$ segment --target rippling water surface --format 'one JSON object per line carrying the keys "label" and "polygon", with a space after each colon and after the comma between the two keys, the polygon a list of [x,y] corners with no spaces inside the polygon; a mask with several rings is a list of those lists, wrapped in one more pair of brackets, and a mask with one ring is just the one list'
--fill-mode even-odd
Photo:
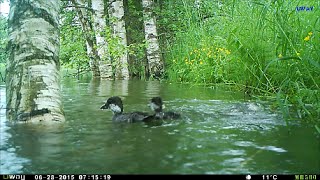
{"label": "rippling water surface", "polygon": [[[6,121],[4,108],[0,108],[0,140],[1,146],[0,151],[1,159],[0,170],[1,174],[12,173],[80,173],[155,174],[259,174],[273,173],[304,174],[320,173],[320,149],[319,138],[313,127],[297,123],[287,126],[279,114],[268,109],[268,102],[248,101],[243,100],[243,94],[229,91],[188,85],[161,83],[154,81],[99,81],[64,79],[62,87],[66,122],[60,125],[49,126],[26,124],[13,124]],[[173,110],[182,114],[182,119],[173,121],[171,120],[149,124],[141,123],[115,123],[111,121],[112,115],[111,111],[103,111],[99,108],[107,98],[114,95],[121,96],[124,102],[124,111],[128,112],[136,110],[150,112],[147,106],[148,100],[154,96],[161,96],[166,106],[165,110]],[[5,87],[0,84],[0,107],[5,107]]]}

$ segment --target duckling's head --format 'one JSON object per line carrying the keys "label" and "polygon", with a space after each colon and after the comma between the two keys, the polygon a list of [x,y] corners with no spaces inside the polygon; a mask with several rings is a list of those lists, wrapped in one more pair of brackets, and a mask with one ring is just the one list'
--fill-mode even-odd
{"label": "duckling's head", "polygon": [[112,96],[114,97],[110,97],[104,105],[99,108],[102,109],[109,109],[114,113],[122,113],[123,111],[123,106],[121,98],[117,96]]}
{"label": "duckling's head", "polygon": [[158,112],[162,112],[162,110],[164,107],[163,108],[163,103],[161,97],[154,97],[149,101],[151,102],[147,105],[151,108],[152,111]]}

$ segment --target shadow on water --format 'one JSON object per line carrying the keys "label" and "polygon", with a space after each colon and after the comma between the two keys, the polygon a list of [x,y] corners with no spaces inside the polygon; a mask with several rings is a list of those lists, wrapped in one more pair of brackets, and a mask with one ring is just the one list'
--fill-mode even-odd
{"label": "shadow on water", "polygon": [[[320,150],[319,139],[316,135],[313,128],[302,124],[294,124],[289,127],[285,126],[284,120],[276,113],[268,109],[268,102],[248,101],[243,101],[241,93],[211,89],[204,87],[186,85],[134,80],[127,81],[85,80],[64,79],[62,87],[66,122],[56,127],[38,126],[27,124],[15,124],[6,122],[4,108],[0,113],[1,173],[86,173],[90,174],[94,173],[147,174],[151,173],[178,174],[258,174],[272,173],[319,174],[320,164],[318,156]],[[167,110],[174,110],[182,114],[182,118],[178,120],[161,121],[155,124],[135,123],[112,123],[112,114],[109,110],[104,111],[99,109],[107,98],[114,95],[118,95],[124,100],[124,112],[139,111],[151,112],[146,105],[152,96],[162,96]],[[1,97],[0,106],[5,105],[5,86],[0,86]]]}

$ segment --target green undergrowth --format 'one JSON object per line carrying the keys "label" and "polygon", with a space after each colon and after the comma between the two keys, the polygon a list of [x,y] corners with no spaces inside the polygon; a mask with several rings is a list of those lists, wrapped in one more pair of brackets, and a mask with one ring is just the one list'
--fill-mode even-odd
{"label": "green undergrowth", "polygon": [[[189,27],[175,33],[172,43],[167,43],[165,56],[168,80],[178,82],[188,82],[199,84],[222,83],[232,85],[250,95],[262,95],[274,97],[274,106],[282,112],[284,118],[288,123],[293,120],[302,119],[313,124],[318,132],[320,125],[320,92],[319,88],[320,82],[320,53],[319,48],[320,20],[316,13],[315,8],[320,6],[319,2],[311,1],[279,1],[261,1],[257,0],[245,1],[226,1],[222,3],[217,3],[210,1],[201,1],[200,6],[191,5],[185,0],[183,4],[185,10],[178,19],[184,20],[180,27]],[[299,7],[305,7],[305,9],[298,11]],[[212,11],[205,10],[214,7]]]}

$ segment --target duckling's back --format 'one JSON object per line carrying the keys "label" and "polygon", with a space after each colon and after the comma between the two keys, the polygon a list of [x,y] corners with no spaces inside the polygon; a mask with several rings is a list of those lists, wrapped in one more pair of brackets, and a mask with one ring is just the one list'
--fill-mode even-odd
{"label": "duckling's back", "polygon": [[143,121],[150,116],[146,113],[142,112],[133,112],[131,113],[126,113],[115,115],[113,117],[113,121],[118,122],[129,122],[127,123],[139,122]]}
{"label": "duckling's back", "polygon": [[178,119],[182,116],[180,114],[172,111],[166,111],[168,112],[164,112],[164,117],[162,118],[167,119]]}
{"label": "duckling's back", "polygon": [[178,119],[182,116],[180,114],[172,111],[168,111],[166,112],[156,112],[156,114],[154,116],[155,119]]}

